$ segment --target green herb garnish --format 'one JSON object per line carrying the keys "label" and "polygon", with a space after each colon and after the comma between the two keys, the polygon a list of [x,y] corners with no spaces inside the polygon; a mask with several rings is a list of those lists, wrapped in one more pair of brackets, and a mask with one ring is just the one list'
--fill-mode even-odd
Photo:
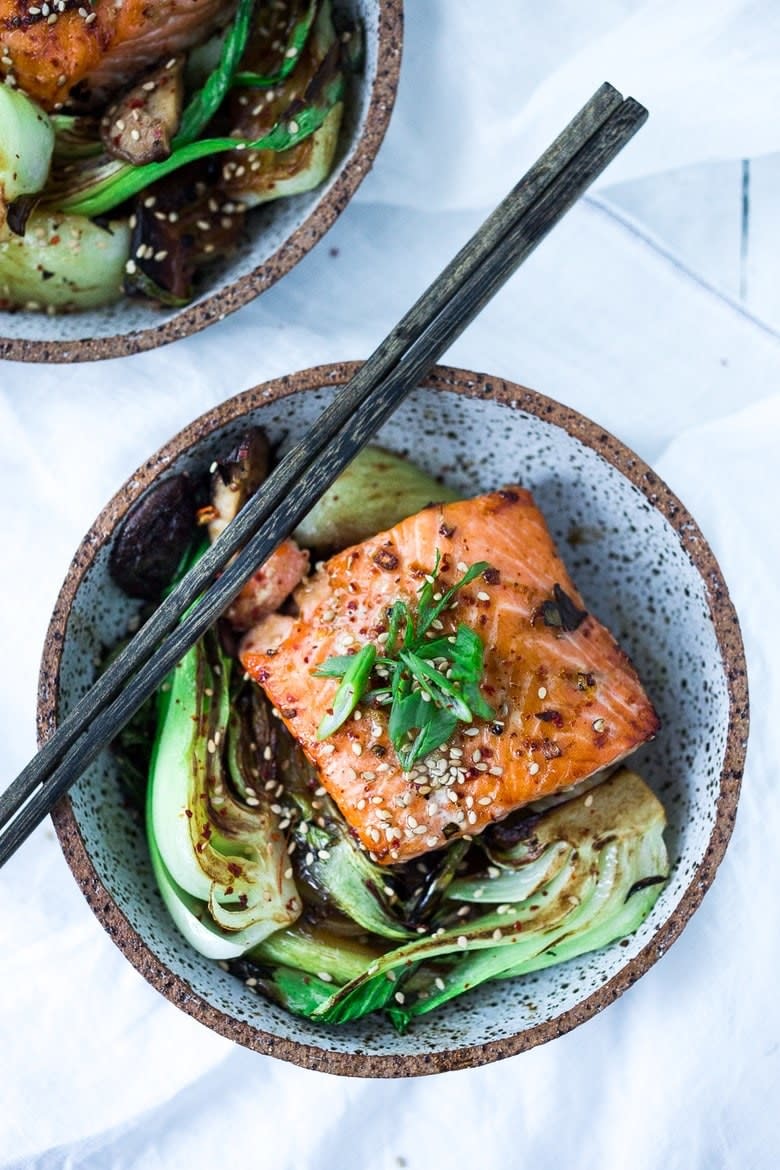
{"label": "green herb garnish", "polygon": [[[321,720],[317,734],[319,741],[330,736],[343,725],[364,697],[389,708],[388,732],[403,770],[408,771],[420,760],[449,740],[459,722],[470,724],[477,717],[490,720],[495,715],[479,690],[484,668],[484,646],[475,631],[461,622],[454,635],[436,635],[435,630],[441,628],[440,615],[448,608],[457,592],[490,568],[487,562],[474,563],[457,583],[441,594],[436,589],[441,558],[437,549],[432,571],[424,578],[415,612],[404,600],[396,600],[388,611],[388,629],[382,656],[370,642],[355,655],[329,657],[315,672],[316,676],[342,679],[333,700],[332,711]],[[372,689],[370,683],[375,674],[380,684]]]}

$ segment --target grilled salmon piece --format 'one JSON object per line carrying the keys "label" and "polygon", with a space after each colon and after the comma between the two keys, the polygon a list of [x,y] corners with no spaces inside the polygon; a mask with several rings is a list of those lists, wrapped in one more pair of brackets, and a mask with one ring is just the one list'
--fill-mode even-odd
{"label": "grilled salmon piece", "polygon": [[[607,629],[591,614],[575,616],[562,600],[561,589],[574,609],[583,605],[529,491],[511,486],[470,500],[432,506],[382,533],[331,558],[295,592],[300,616],[272,615],[246,635],[239,654],[246,670],[263,687],[288,728],[318,769],[324,785],[367,850],[379,863],[403,862],[460,836],[474,835],[525,803],[564,790],[621,760],[656,733],[660,723],[634,669]],[[442,557],[437,585],[444,592],[475,562],[488,561],[490,569],[455,595],[455,603],[443,613],[439,637],[454,633],[461,622],[478,632],[486,650],[481,692],[496,713],[495,720],[461,724],[450,741],[403,773],[388,735],[386,708],[367,707],[324,742],[316,740],[318,723],[331,708],[338,681],[313,674],[329,656],[350,653],[369,641],[379,641],[387,628],[388,608],[399,597],[414,608],[421,583],[432,568],[437,549]],[[567,610],[564,626],[547,623],[554,619],[558,602]]]}
{"label": "grilled salmon piece", "polygon": [[211,33],[229,20],[236,4],[222,0],[95,0],[90,4],[77,0],[36,0],[0,0],[0,77],[12,76],[19,87],[48,110],[57,108],[76,96],[82,105],[99,104],[109,94],[131,83],[144,69],[166,57],[206,40]]}

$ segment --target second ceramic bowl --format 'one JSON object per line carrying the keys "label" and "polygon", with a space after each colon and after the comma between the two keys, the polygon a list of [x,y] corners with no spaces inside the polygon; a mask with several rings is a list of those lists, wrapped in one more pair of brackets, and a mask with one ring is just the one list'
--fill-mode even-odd
{"label": "second ceramic bowl", "polygon": [[400,69],[403,29],[403,0],[334,0],[334,8],[360,25],[364,40],[364,63],[361,72],[351,79],[334,167],[327,181],[311,192],[272,202],[250,213],[248,237],[235,254],[210,270],[199,297],[184,309],[162,309],[144,301],[125,299],[105,308],[52,316],[37,312],[0,312],[0,359],[70,362],[115,357],[151,349],[194,333],[241,307],[280,279],[316,244],[339,216],[370,169],[386,132],[394,102]]}

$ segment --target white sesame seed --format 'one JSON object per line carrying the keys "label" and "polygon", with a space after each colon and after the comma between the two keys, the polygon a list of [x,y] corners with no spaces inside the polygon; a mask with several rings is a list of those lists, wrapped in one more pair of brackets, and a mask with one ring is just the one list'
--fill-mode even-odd
{"label": "white sesame seed", "polygon": [[606,724],[604,718],[597,718],[592,725],[594,730],[598,733],[604,731]]}
{"label": "white sesame seed", "polygon": [[542,700],[546,698],[548,693],[546,687],[540,686],[537,692],[538,698]]}
{"label": "white sesame seed", "polygon": [[484,591],[479,591],[477,594],[477,598],[479,601],[486,602],[490,600],[490,595]]}
{"label": "white sesame seed", "polygon": [[317,972],[317,977],[321,980],[327,983],[333,982],[333,977],[330,973],[326,972]]}
{"label": "white sesame seed", "polygon": [[464,734],[471,737],[479,735],[479,729],[475,727],[470,727],[464,730]]}
{"label": "white sesame seed", "polygon": [[360,756],[363,750],[362,745],[358,742],[352,742],[352,751],[355,756]]}
{"label": "white sesame seed", "polygon": [[529,764],[528,771],[530,775],[536,775],[540,769],[540,765],[535,761],[533,761]]}
{"label": "white sesame seed", "polygon": [[436,988],[441,991],[445,990],[445,983],[441,978],[437,976],[434,981]]}
{"label": "white sesame seed", "polygon": [[457,945],[462,948],[468,947],[468,939],[466,935],[462,935],[457,937]]}
{"label": "white sesame seed", "polygon": [[584,803],[585,807],[591,807],[593,803],[594,798],[592,794],[588,794],[585,798]]}

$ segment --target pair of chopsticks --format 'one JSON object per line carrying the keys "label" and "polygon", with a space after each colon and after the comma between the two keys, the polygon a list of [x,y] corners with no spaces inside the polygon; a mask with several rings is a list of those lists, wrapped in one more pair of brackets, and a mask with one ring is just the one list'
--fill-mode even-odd
{"label": "pair of chopsticks", "polygon": [[281,462],[209,550],[185,576],[62,723],[40,751],[0,797],[0,866],[7,860],[166,677],[190,647],[217,620],[255,570],[287,536],[489,300],[645,122],[648,112],[632,98],[624,100],[611,85],[603,84],[321,414],[313,426]]}

